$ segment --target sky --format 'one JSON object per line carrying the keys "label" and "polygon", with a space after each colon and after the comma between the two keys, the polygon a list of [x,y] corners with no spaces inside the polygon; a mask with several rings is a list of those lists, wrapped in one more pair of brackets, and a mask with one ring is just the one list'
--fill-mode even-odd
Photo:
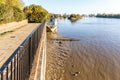
{"label": "sky", "polygon": [[35,4],[40,5],[50,12],[50,13],[65,14],[63,13],[69,14],[73,13],[86,14],[90,14],[105,13],[116,14],[120,13],[120,0],[24,0],[22,1],[26,4],[24,5],[27,6],[31,4]]}

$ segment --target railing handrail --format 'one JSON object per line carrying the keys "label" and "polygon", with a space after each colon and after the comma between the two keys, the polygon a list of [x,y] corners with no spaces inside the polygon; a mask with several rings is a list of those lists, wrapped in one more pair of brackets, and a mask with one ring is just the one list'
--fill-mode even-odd
{"label": "railing handrail", "polygon": [[[6,61],[2,66],[0,69],[0,75],[8,65],[12,60],[19,52],[25,44],[31,37],[34,33],[42,24],[41,24],[37,26],[28,36],[22,43],[21,45],[20,43],[20,45],[13,53]],[[45,23],[44,21],[43,24]]]}

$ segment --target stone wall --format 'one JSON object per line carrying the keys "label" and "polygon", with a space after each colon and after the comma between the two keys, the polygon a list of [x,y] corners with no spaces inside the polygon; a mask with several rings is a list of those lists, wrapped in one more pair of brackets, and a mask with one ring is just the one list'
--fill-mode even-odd
{"label": "stone wall", "polygon": [[44,28],[42,29],[41,29],[40,33],[41,31],[41,37],[38,49],[37,50],[33,64],[30,76],[29,80],[45,80],[46,66],[46,24],[43,25],[45,26],[40,26]]}

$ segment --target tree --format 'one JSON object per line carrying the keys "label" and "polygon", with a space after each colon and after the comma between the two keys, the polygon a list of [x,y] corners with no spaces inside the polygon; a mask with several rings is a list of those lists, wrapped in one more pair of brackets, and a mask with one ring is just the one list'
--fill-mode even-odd
{"label": "tree", "polygon": [[6,23],[14,21],[20,21],[24,19],[25,19],[24,12],[23,14],[22,7],[22,1],[20,0],[1,0],[0,3],[0,23]]}
{"label": "tree", "polygon": [[4,2],[8,5],[16,7],[20,9],[22,9],[23,5],[24,4],[22,0],[4,0],[7,2]]}
{"label": "tree", "polygon": [[45,10],[42,6],[33,4],[29,6],[27,6],[23,9],[25,10],[23,10],[26,15],[27,18],[29,22],[42,22],[43,20],[47,20],[49,18],[49,14],[47,10]]}
{"label": "tree", "polygon": [[9,22],[10,22],[14,19],[13,16],[13,9],[7,5],[1,4],[0,7],[0,23],[2,22],[6,22],[4,23]]}
{"label": "tree", "polygon": [[74,22],[80,19],[81,18],[83,18],[79,15],[81,14],[72,14],[67,18],[70,20],[73,22]]}
{"label": "tree", "polygon": [[20,21],[26,18],[25,17],[25,16],[22,10],[16,7],[13,7],[13,12],[14,20],[16,21]]}

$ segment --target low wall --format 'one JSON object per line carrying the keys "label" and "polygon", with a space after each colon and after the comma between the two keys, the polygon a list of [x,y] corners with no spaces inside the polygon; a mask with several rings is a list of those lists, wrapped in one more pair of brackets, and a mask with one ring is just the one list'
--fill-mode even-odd
{"label": "low wall", "polygon": [[0,25],[0,33],[3,33],[9,31],[14,30],[28,24],[28,21],[26,20],[22,20],[24,21],[17,22],[13,22],[5,24]]}
{"label": "low wall", "polygon": [[33,64],[30,76],[29,80],[45,80],[46,64],[46,24],[45,24],[43,29],[41,31],[42,34],[41,37],[39,44],[39,46],[36,53],[34,62],[33,63]]}

